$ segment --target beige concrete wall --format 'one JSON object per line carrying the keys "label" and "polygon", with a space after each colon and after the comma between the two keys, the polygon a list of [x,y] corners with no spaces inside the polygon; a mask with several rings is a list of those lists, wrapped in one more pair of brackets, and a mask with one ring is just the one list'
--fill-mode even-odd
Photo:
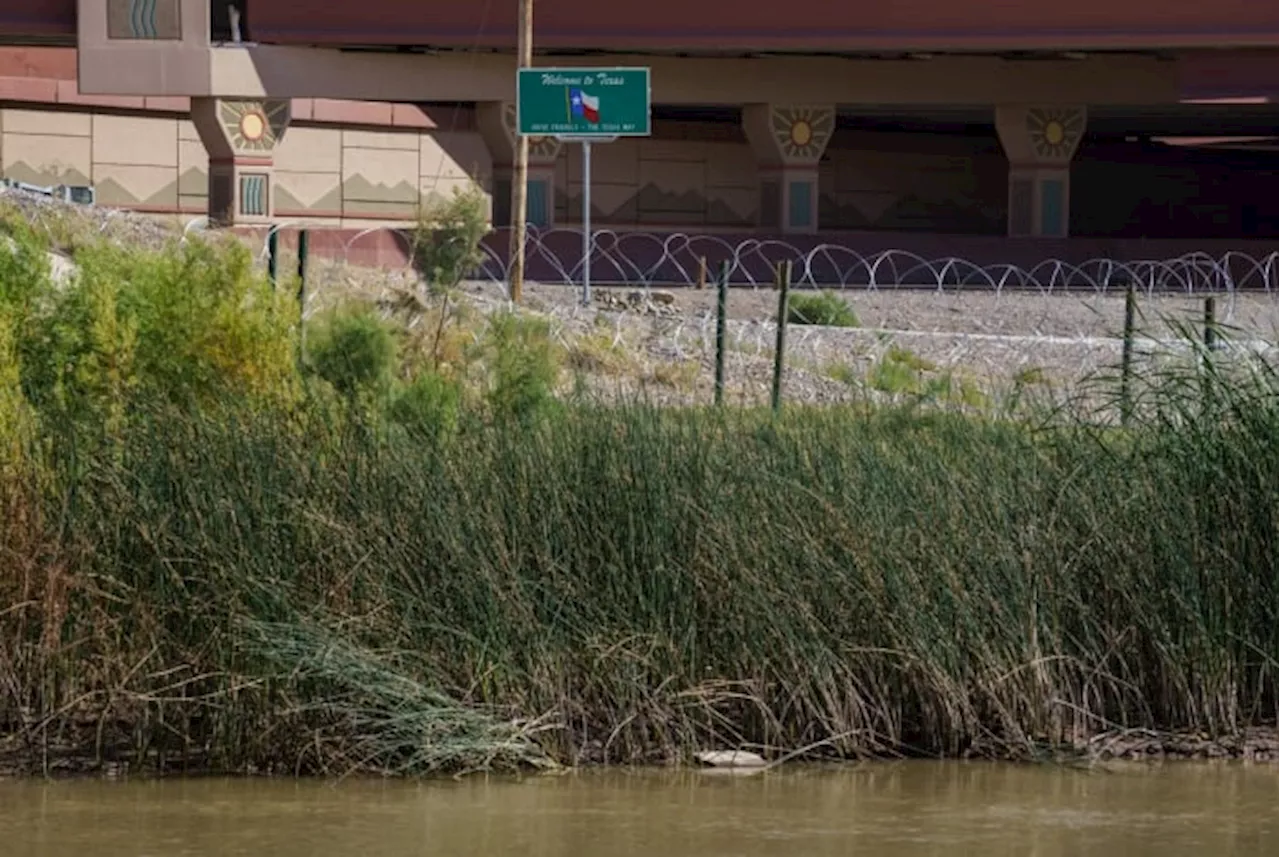
{"label": "beige concrete wall", "polygon": [[840,133],[833,140],[820,167],[819,220],[825,229],[933,230],[943,232],[1000,234],[1004,231],[1007,162],[994,141],[972,141],[962,138],[876,133]]}
{"label": "beige concrete wall", "polygon": [[181,211],[203,214],[207,211],[208,189],[208,155],[195,127],[188,117],[177,118],[178,148],[178,204]]}
{"label": "beige concrete wall", "polygon": [[92,116],[83,112],[4,109],[0,114],[0,171],[5,178],[38,184],[86,184],[92,182]]}
{"label": "beige concrete wall", "polygon": [[445,197],[475,180],[486,188],[492,164],[483,140],[474,132],[434,132],[411,130],[375,131],[311,125],[291,126],[276,153],[276,206],[279,216],[317,218],[327,221],[375,222],[413,218],[420,198]]}
{"label": "beige concrete wall", "polygon": [[[832,142],[820,166],[820,223],[823,229],[929,230],[986,233],[1003,231],[1007,164],[996,142],[910,135],[841,133]],[[749,144],[718,126],[689,125],[682,129],[664,128],[659,139],[623,140],[593,149],[592,219],[603,226],[749,228],[756,222],[759,196],[757,164]],[[567,145],[557,169],[557,223],[581,222],[581,147]]]}
{"label": "beige concrete wall", "polygon": [[418,201],[417,191],[421,142],[419,133],[410,132],[384,132],[344,130],[342,134],[342,160],[341,183],[344,217],[367,216],[374,218],[408,218],[414,215]]}
{"label": "beige concrete wall", "polygon": [[207,157],[188,118],[171,115],[138,115],[57,109],[45,110],[7,107],[0,109],[0,173],[6,178],[42,185],[65,184],[93,184],[100,204],[161,212],[204,211],[207,188]]}
{"label": "beige concrete wall", "polygon": [[92,171],[98,202],[112,206],[136,206],[149,209],[176,210],[179,204],[179,119],[164,116],[146,117],[101,114],[92,116]]}
{"label": "beige concrete wall", "polygon": [[340,220],[342,211],[342,131],[337,128],[294,126],[287,130],[275,153],[274,200],[277,216],[286,219],[303,216],[320,218],[326,221]]}
{"label": "beige concrete wall", "polygon": [[424,199],[450,197],[455,190],[465,189],[474,182],[489,194],[492,187],[492,158],[486,143],[478,132],[433,131],[421,134],[418,189]]}
{"label": "beige concrete wall", "polygon": [[[190,119],[176,114],[141,114],[107,111],[0,107],[0,176],[39,185],[94,184],[101,204],[159,212],[176,212],[197,216],[207,208],[208,156]],[[412,218],[420,195],[445,197],[475,179],[486,188],[493,165],[483,140],[473,131],[442,132],[414,129],[383,131],[348,129],[330,125],[298,124],[290,128],[276,154],[276,205],[282,216],[312,219],[319,223],[349,222],[353,225]]]}
{"label": "beige concrete wall", "polygon": [[[746,142],[632,138],[593,147],[592,220],[601,225],[668,227],[749,227],[755,223],[758,197],[755,159]],[[557,223],[580,223],[582,202],[582,147],[570,144],[564,148],[557,166]]]}
{"label": "beige concrete wall", "polygon": [[[474,181],[489,189],[493,161],[479,132],[407,128],[375,129],[294,122],[275,153],[275,202],[279,218],[358,226],[412,218],[420,198],[445,197]],[[99,110],[4,108],[0,110],[0,164],[5,177],[41,184],[94,184],[101,204],[198,215],[206,209],[208,157],[189,118],[176,114],[139,114]],[[821,168],[822,228],[935,229],[942,231],[999,231],[1002,224],[1005,162],[994,142],[966,148],[963,141],[937,137],[922,151],[919,135],[898,141],[888,135],[846,135],[834,139]],[[716,125],[661,125],[651,139],[625,139],[593,149],[593,220],[601,226],[694,229],[745,229],[756,223],[759,194],[755,159],[740,130]],[[555,219],[560,224],[580,223],[582,194],[580,146],[563,146],[556,166]]]}

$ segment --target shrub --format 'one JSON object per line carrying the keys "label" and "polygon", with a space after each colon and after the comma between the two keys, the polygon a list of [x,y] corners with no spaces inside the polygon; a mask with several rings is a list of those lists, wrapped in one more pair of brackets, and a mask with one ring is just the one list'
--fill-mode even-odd
{"label": "shrub", "polygon": [[[296,370],[292,344],[297,311],[285,296],[274,293],[265,277],[254,270],[249,249],[238,243],[193,240],[158,251],[138,251],[102,244],[82,247],[75,258],[80,272],[66,284],[54,287],[47,277],[47,261],[35,258],[36,245],[23,238],[8,259],[0,252],[0,279],[17,326],[23,390],[37,408],[55,408],[60,416],[76,420],[119,419],[137,397],[155,398],[185,407],[230,397],[276,399],[295,393]],[[15,289],[15,277],[30,277],[37,291]]]}
{"label": "shrub", "polygon": [[20,373],[16,343],[15,326],[12,322],[6,309],[0,305],[0,466],[4,465],[10,455],[17,456],[17,449],[9,450],[5,445],[18,434],[25,403],[20,384]]}
{"label": "shrub", "polygon": [[979,387],[972,378],[946,371],[934,378],[929,379],[924,386],[923,395],[932,402],[945,405],[959,405],[976,409],[986,409],[990,404],[990,399]]}
{"label": "shrub", "polygon": [[936,368],[934,364],[907,349],[893,344],[882,358],[873,365],[870,375],[870,383],[873,389],[890,394],[917,394],[925,391],[924,376]]}
{"label": "shrub", "polygon": [[6,310],[17,329],[21,329],[32,311],[37,297],[48,292],[51,285],[47,243],[23,221],[9,219],[4,222],[4,233],[0,240],[0,310]]}
{"label": "shrub", "polygon": [[397,343],[390,326],[369,307],[361,306],[336,311],[322,322],[308,346],[309,367],[342,395],[350,397],[358,394],[386,392],[393,380],[398,359]]}
{"label": "shrub", "polygon": [[861,378],[854,366],[846,363],[835,363],[826,367],[826,373],[829,377],[846,385],[852,387],[857,387]]}
{"label": "shrub", "polygon": [[463,399],[461,386],[457,381],[446,378],[434,372],[424,371],[398,390],[390,405],[389,414],[392,420],[404,427],[413,437],[436,442],[456,430]]}
{"label": "shrub", "polygon": [[576,372],[586,372],[613,376],[622,375],[635,370],[637,362],[622,343],[616,343],[611,332],[606,331],[577,337],[569,346],[567,352],[567,361],[570,369]]}
{"label": "shrub", "polygon": [[559,374],[559,355],[551,340],[550,325],[546,320],[521,316],[508,311],[491,316],[485,342],[489,380],[487,400],[495,416],[523,418],[545,411],[552,406],[554,390]]}
{"label": "shrub", "polygon": [[824,292],[816,294],[797,293],[789,296],[787,317],[788,323],[804,325],[820,325],[838,327],[860,327],[860,322],[852,307],[842,298],[830,292]]}
{"label": "shrub", "polygon": [[295,303],[284,293],[275,291],[265,275],[255,269],[249,248],[233,240],[213,241],[191,240],[159,252],[131,252],[102,245],[77,255],[82,280],[119,283],[121,300],[138,320],[138,357],[147,384],[156,395],[168,394],[181,401],[192,396],[205,399],[232,393],[276,395],[296,381],[294,338],[297,319]]}
{"label": "shrub", "polygon": [[171,391],[181,389],[156,366],[138,366],[139,319],[121,296],[119,280],[88,275],[55,298],[47,312],[37,315],[27,330],[22,365],[25,396],[39,409],[74,426],[104,425],[112,432],[121,428],[126,403],[150,373],[157,389],[171,383]]}
{"label": "shrub", "polygon": [[475,271],[484,260],[481,242],[489,230],[486,198],[479,188],[472,186],[464,190],[456,189],[450,200],[432,199],[421,204],[411,241],[411,262],[420,276],[436,290],[454,288],[469,274]]}

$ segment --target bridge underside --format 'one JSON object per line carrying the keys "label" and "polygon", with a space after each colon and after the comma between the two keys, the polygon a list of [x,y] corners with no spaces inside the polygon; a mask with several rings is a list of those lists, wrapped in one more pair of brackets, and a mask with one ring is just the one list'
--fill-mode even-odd
{"label": "bridge underside", "polygon": [[[822,0],[792,0],[782,21],[775,6],[737,3],[731,16],[709,4],[653,0],[640,6],[549,0],[538,7],[539,64],[651,67],[656,134],[599,148],[593,180],[595,222],[613,228],[802,233],[882,230],[1042,238],[1080,236],[1216,238],[1273,237],[1276,231],[1274,140],[1277,133],[1275,8],[1247,0],[1166,2],[1158,11],[1098,0],[1055,5],[949,4],[927,0],[846,9]],[[300,218],[337,225],[411,218],[421,200],[473,182],[491,196],[495,223],[507,221],[513,157],[514,62],[512,4],[434,3],[425,17],[418,1],[370,0],[356,6],[311,0],[241,2],[241,42],[206,0],[154,0],[141,18],[131,0],[29,0],[22,11],[0,11],[0,33],[75,40],[75,56],[15,50],[0,56],[0,156],[5,176],[40,182],[56,174],[97,185],[103,202],[209,214],[222,222],[261,223]],[[546,226],[576,222],[583,197],[578,148],[535,139],[529,189],[533,222]]]}
{"label": "bridge underside", "polygon": [[[913,51],[1160,50],[1194,47],[1275,47],[1277,35],[1276,6],[1255,0],[1173,0],[1121,3],[1110,0],[1076,0],[1070,3],[1026,2],[1013,4],[999,0],[896,0],[892,3],[833,3],[828,0],[789,0],[784,4],[742,0],[647,0],[643,3],[602,3],[597,0],[540,0],[536,10],[537,41],[543,47],[559,51],[764,52],[768,51],[891,54]],[[77,9],[119,8],[125,16],[136,14],[142,22],[202,19],[206,27],[227,28],[226,4],[238,6],[245,38],[265,44],[338,47],[379,46],[510,50],[516,39],[516,4],[452,0],[365,0],[359,3],[338,3],[331,0],[232,0],[210,4],[207,0],[156,0],[139,11],[130,0],[23,0],[0,11],[0,36],[73,40],[82,24]]]}

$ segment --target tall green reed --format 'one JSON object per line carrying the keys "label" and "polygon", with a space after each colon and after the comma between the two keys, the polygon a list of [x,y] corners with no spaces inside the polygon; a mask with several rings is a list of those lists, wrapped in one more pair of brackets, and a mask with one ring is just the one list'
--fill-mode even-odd
{"label": "tall green reed", "polygon": [[[1264,381],[1223,386],[1224,412],[1137,423],[1125,432],[1086,423],[1039,426],[920,411],[787,410],[777,421],[755,412],[574,407],[534,421],[471,421],[443,442],[427,443],[394,425],[350,426],[314,418],[165,416],[138,422],[122,460],[88,466],[65,513],[64,544],[85,546],[73,561],[77,578],[96,583],[71,593],[64,633],[69,661],[109,664],[111,681],[143,700],[172,665],[189,664],[229,724],[248,705],[255,725],[326,701],[240,630],[242,621],[335,627],[360,647],[415,653],[406,680],[512,723],[538,717],[559,725],[537,739],[557,759],[653,760],[711,744],[793,747],[825,741],[836,753],[1026,751],[1121,726],[1230,732],[1266,718],[1275,705],[1276,407]],[[226,726],[248,749],[226,759],[279,753]],[[129,669],[151,651],[155,672]],[[302,717],[297,737],[319,727]]]}
{"label": "tall green reed", "polygon": [[[1273,716],[1276,704],[1277,379],[1268,363],[1227,359],[1216,352],[1161,364],[1131,386],[1133,420],[1115,426],[1115,382],[1102,381],[1078,400],[1037,418],[1014,419],[923,406],[756,411],[554,402],[555,352],[544,324],[499,315],[468,352],[487,362],[447,378],[390,364],[385,332],[367,317],[359,323],[369,359],[303,383],[288,344],[295,320],[238,252],[190,246],[135,260],[102,249],[85,250],[82,278],[61,292],[46,277],[35,253],[0,254],[0,730],[21,746],[24,760],[46,766],[57,755],[206,769],[375,770],[385,773],[536,764],[554,759],[663,760],[706,746],[800,747],[819,744],[833,754],[1001,752],[1023,754],[1119,727],[1231,732]],[[46,278],[35,291],[16,288],[18,274]]]}

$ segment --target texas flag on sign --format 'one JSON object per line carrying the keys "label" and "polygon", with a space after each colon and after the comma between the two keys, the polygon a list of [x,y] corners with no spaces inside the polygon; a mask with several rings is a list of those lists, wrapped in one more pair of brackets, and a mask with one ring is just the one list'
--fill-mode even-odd
{"label": "texas flag on sign", "polygon": [[580,89],[575,88],[570,90],[570,103],[572,115],[583,119],[590,123],[595,124],[600,122],[599,107],[599,97],[588,94]]}

